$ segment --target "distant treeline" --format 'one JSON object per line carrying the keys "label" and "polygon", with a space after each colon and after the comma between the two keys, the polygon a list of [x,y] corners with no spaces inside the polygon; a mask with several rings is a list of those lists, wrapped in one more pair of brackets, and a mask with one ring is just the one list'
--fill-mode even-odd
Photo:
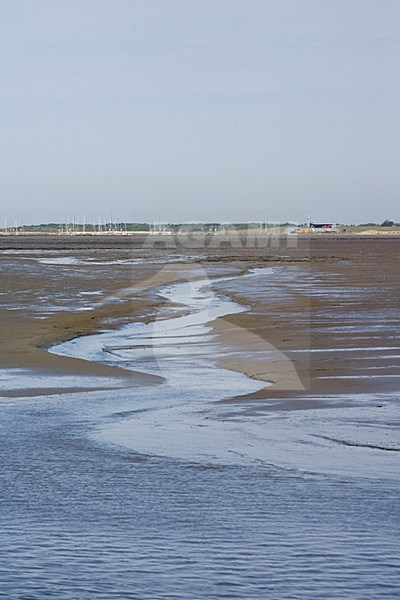
{"label": "distant treeline", "polygon": [[88,233],[115,232],[146,232],[171,231],[176,233],[181,232],[214,232],[232,230],[265,229],[271,227],[283,227],[294,226],[294,223],[287,223],[275,224],[261,222],[241,223],[177,223],[151,223],[107,222],[98,224],[88,223],[46,223],[31,225],[25,225],[16,227],[9,226],[7,231],[30,232],[53,233],[55,234],[84,232]]}
{"label": "distant treeline", "polygon": [[359,225],[353,224],[349,225],[352,227],[399,227],[400,223],[387,219],[386,219],[381,223],[372,222],[357,224]]}
{"label": "distant treeline", "polygon": [[[163,222],[152,223],[114,222],[84,223],[69,222],[71,223],[46,223],[31,225],[12,225],[0,227],[0,231],[11,233],[20,233],[24,232],[31,233],[67,234],[82,233],[127,233],[140,232],[201,233],[212,233],[225,232],[237,230],[241,231],[256,230],[260,231],[268,229],[272,227],[279,228],[295,227],[299,224],[291,222],[280,223],[258,222],[234,223],[220,223],[216,222],[202,223],[161,223]],[[340,225],[344,227],[400,227],[400,223],[387,219],[380,223],[371,222],[358,224],[344,225]],[[300,224],[301,227],[307,224]]]}

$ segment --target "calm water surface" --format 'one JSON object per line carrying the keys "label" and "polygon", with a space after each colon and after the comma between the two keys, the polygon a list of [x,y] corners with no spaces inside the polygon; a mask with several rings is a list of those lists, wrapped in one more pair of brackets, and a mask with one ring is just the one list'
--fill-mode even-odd
{"label": "calm water surface", "polygon": [[[398,598],[400,582],[398,547],[400,515],[398,498],[399,486],[389,481],[374,481],[302,474],[260,466],[210,465],[138,455],[124,449],[94,445],[87,434],[91,426],[78,414],[90,414],[99,409],[96,395],[96,407],[78,397],[59,400],[25,401],[3,409],[1,426],[2,480],[1,515],[2,541],[0,570],[1,594],[6,598],[293,598]],[[113,401],[104,397],[102,409],[109,410]],[[70,402],[80,403],[80,411],[70,412]]]}
{"label": "calm water surface", "polygon": [[[1,539],[0,560],[0,597],[12,599],[60,598],[71,599],[132,599],[295,598],[398,598],[400,594],[400,518],[398,477],[349,476],[280,467],[255,460],[240,464],[217,457],[161,456],[99,441],[95,434],[110,423],[132,419],[141,402],[141,388],[131,390],[77,393],[54,397],[1,400],[0,443],[2,467],[0,474]],[[155,411],[163,404],[163,385],[152,390]],[[146,388],[146,402],[151,392]]]}

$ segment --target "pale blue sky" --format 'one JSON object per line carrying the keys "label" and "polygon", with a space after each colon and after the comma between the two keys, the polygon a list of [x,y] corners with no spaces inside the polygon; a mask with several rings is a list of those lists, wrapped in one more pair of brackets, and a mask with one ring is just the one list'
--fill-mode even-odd
{"label": "pale blue sky", "polygon": [[0,37],[1,201],[0,216],[25,222],[62,221],[85,212],[87,220],[112,213],[119,220],[139,221],[242,220],[304,220],[309,212],[316,219],[330,219],[343,222],[380,221],[387,217],[400,221],[400,65],[399,0],[0,0]]}

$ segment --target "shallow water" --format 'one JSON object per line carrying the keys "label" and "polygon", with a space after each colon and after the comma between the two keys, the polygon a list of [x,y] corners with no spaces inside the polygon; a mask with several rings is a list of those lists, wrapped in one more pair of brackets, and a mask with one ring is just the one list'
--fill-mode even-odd
{"label": "shallow water", "polygon": [[[218,368],[217,360],[232,352],[232,348],[221,348],[217,336],[212,334],[211,325],[215,318],[246,310],[242,306],[215,292],[213,286],[240,289],[240,284],[255,289],[261,294],[260,286],[273,287],[274,268],[256,269],[243,276],[192,280],[164,287],[159,293],[175,305],[179,314],[165,318],[165,311],[161,310],[155,322],[130,324],[119,330],[76,339],[53,348],[53,352],[120,366],[163,376],[165,382],[156,392],[144,388],[136,393],[136,412],[122,413],[120,417],[97,427],[94,436],[99,441],[122,445],[136,452],[178,459],[207,461],[228,464],[252,464],[260,462],[282,468],[341,475],[377,478],[399,478],[400,430],[392,424],[400,424],[400,419],[395,394],[342,395],[339,399],[332,396],[323,398],[324,405],[330,410],[293,410],[285,413],[274,411],[273,402],[262,402],[263,409],[272,408],[270,414],[249,418],[246,404],[234,410],[228,405],[219,405],[217,401],[259,390],[267,384],[239,373]],[[271,351],[260,338],[256,355],[270,361]],[[369,419],[372,427],[359,429],[360,419]],[[352,378],[384,377],[370,373],[366,375],[354,374]],[[388,446],[391,455],[377,451]],[[349,454],[349,447],[364,448]],[[375,347],[376,352],[389,349],[385,347]],[[291,272],[288,280],[293,283],[295,275]],[[280,267],[277,271],[280,281],[283,275]],[[346,405],[346,420],[341,419]],[[338,348],[332,351],[355,350]],[[320,374],[320,381],[329,378]]]}
{"label": "shallow water", "polygon": [[[155,325],[135,325],[74,341],[54,350],[163,375],[167,382],[151,388],[138,384],[131,388],[38,397],[0,400],[1,502],[0,597],[15,599],[66,598],[182,599],[237,598],[348,598],[355,599],[398,598],[400,583],[399,532],[400,528],[398,452],[373,448],[385,433],[388,447],[399,427],[399,416],[391,397],[347,398],[347,409],[336,408],[336,397],[328,410],[277,412],[250,418],[212,403],[228,395],[260,388],[260,383],[239,374],[217,368],[212,358],[219,346],[206,321],[242,308],[216,294],[200,282],[164,288],[166,296],[182,303],[174,315],[162,311]],[[54,384],[48,377],[12,371],[0,373],[4,387]],[[91,387],[91,378],[65,378],[64,384]],[[272,273],[264,272],[257,285],[267,285]],[[350,455],[346,440],[360,444]]]}
{"label": "shallow water", "polygon": [[388,480],[372,485],[368,479],[325,476],[280,469],[263,464],[241,465],[210,464],[201,460],[195,462],[135,454],[122,448],[93,444],[89,435],[94,423],[116,411],[115,419],[121,419],[121,412],[134,406],[133,400],[117,403],[109,394],[72,395],[58,400],[20,401],[2,409],[1,435],[2,445],[2,543],[0,569],[1,592],[5,598],[189,598],[341,597],[356,598],[396,597],[399,584],[398,540],[399,526],[398,485]]}

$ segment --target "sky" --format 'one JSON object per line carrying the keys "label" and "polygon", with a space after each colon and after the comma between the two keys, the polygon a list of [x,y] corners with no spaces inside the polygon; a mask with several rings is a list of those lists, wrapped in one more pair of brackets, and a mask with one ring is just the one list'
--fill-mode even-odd
{"label": "sky", "polygon": [[0,183],[0,219],[21,223],[62,222],[85,217],[88,222],[111,215],[118,221],[281,221],[330,220],[343,223],[380,222],[387,218],[400,222],[400,2],[391,0],[0,0],[0,149],[2,165]]}

